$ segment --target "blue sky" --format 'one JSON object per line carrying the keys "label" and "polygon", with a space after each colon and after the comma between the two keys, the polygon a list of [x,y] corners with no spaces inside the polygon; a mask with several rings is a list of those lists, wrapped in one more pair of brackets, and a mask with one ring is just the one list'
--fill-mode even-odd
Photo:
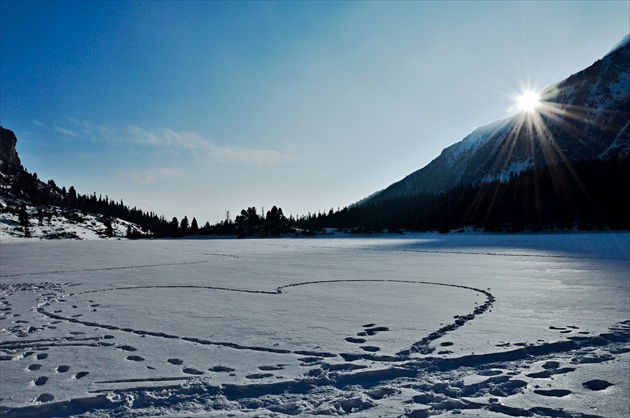
{"label": "blue sky", "polygon": [[171,217],[195,216],[200,223],[221,221],[228,209],[234,217],[243,207],[280,205],[287,214],[302,214],[346,206],[400,179],[430,162],[446,147],[462,139],[475,128],[514,114],[514,97],[525,87],[541,89],[594,63],[630,31],[630,1],[395,2],[111,2],[21,2],[0,1],[0,124],[16,132],[20,157],[27,170],[84,194],[96,193]]}

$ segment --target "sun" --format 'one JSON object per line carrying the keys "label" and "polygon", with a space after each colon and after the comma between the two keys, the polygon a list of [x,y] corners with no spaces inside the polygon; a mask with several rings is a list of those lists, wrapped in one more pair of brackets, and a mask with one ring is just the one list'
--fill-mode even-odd
{"label": "sun", "polygon": [[523,91],[520,96],[517,97],[517,107],[519,111],[526,112],[533,112],[539,107],[540,103],[540,94],[533,91]]}

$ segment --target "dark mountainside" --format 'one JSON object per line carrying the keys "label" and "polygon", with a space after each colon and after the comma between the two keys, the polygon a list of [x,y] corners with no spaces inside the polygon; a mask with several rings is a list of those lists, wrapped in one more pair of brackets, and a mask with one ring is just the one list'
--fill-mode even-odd
{"label": "dark mountainside", "polygon": [[476,129],[461,141],[443,150],[440,156],[423,168],[366,199],[362,203],[371,203],[393,198],[407,197],[423,193],[438,193],[450,190],[459,186],[478,185],[496,180],[505,180],[527,168],[537,168],[566,161],[574,162],[586,159],[614,157],[621,158],[630,156],[630,45],[627,37],[625,43],[586,69],[543,91],[540,99],[547,103],[541,110],[539,117],[543,123],[541,132],[530,128],[526,113]]}

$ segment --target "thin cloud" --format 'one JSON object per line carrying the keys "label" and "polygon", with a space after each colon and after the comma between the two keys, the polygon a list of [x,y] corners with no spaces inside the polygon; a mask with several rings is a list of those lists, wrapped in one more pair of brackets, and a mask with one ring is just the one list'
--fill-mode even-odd
{"label": "thin cloud", "polygon": [[129,139],[139,144],[168,149],[172,151],[188,151],[205,161],[218,162],[227,162],[260,165],[272,165],[293,158],[291,154],[273,150],[226,146],[217,144],[194,132],[177,132],[167,127],[152,131],[137,127],[128,128]]}
{"label": "thin cloud", "polygon": [[[288,150],[278,150],[231,146],[219,144],[195,132],[179,132],[169,128],[163,128],[147,129],[136,126],[124,128],[117,128],[110,125],[100,124],[93,124],[87,121],[68,118],[69,122],[73,125],[73,130],[54,125],[54,130],[64,135],[87,140],[118,144],[124,143],[133,144],[154,148],[175,155],[182,153],[191,154],[198,162],[219,164],[232,163],[259,166],[263,165],[275,165],[283,162],[296,160],[296,155]],[[47,126],[37,120],[37,125]]]}
{"label": "thin cloud", "polygon": [[68,129],[58,126],[54,126],[55,131],[56,131],[64,135],[70,136],[74,138],[78,138],[79,136],[78,134]]}
{"label": "thin cloud", "polygon": [[141,170],[131,170],[123,172],[122,175],[125,179],[141,185],[148,185],[158,183],[167,180],[181,179],[187,177],[190,173],[186,170],[180,170],[161,167],[155,167]]}

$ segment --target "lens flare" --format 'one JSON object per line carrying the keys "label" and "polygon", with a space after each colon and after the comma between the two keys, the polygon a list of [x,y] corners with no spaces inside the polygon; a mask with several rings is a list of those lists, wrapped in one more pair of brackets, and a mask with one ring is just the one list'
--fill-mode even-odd
{"label": "lens flare", "polygon": [[524,91],[521,95],[517,97],[517,107],[519,111],[532,112],[540,106],[540,102],[541,98],[539,93],[532,91]]}

